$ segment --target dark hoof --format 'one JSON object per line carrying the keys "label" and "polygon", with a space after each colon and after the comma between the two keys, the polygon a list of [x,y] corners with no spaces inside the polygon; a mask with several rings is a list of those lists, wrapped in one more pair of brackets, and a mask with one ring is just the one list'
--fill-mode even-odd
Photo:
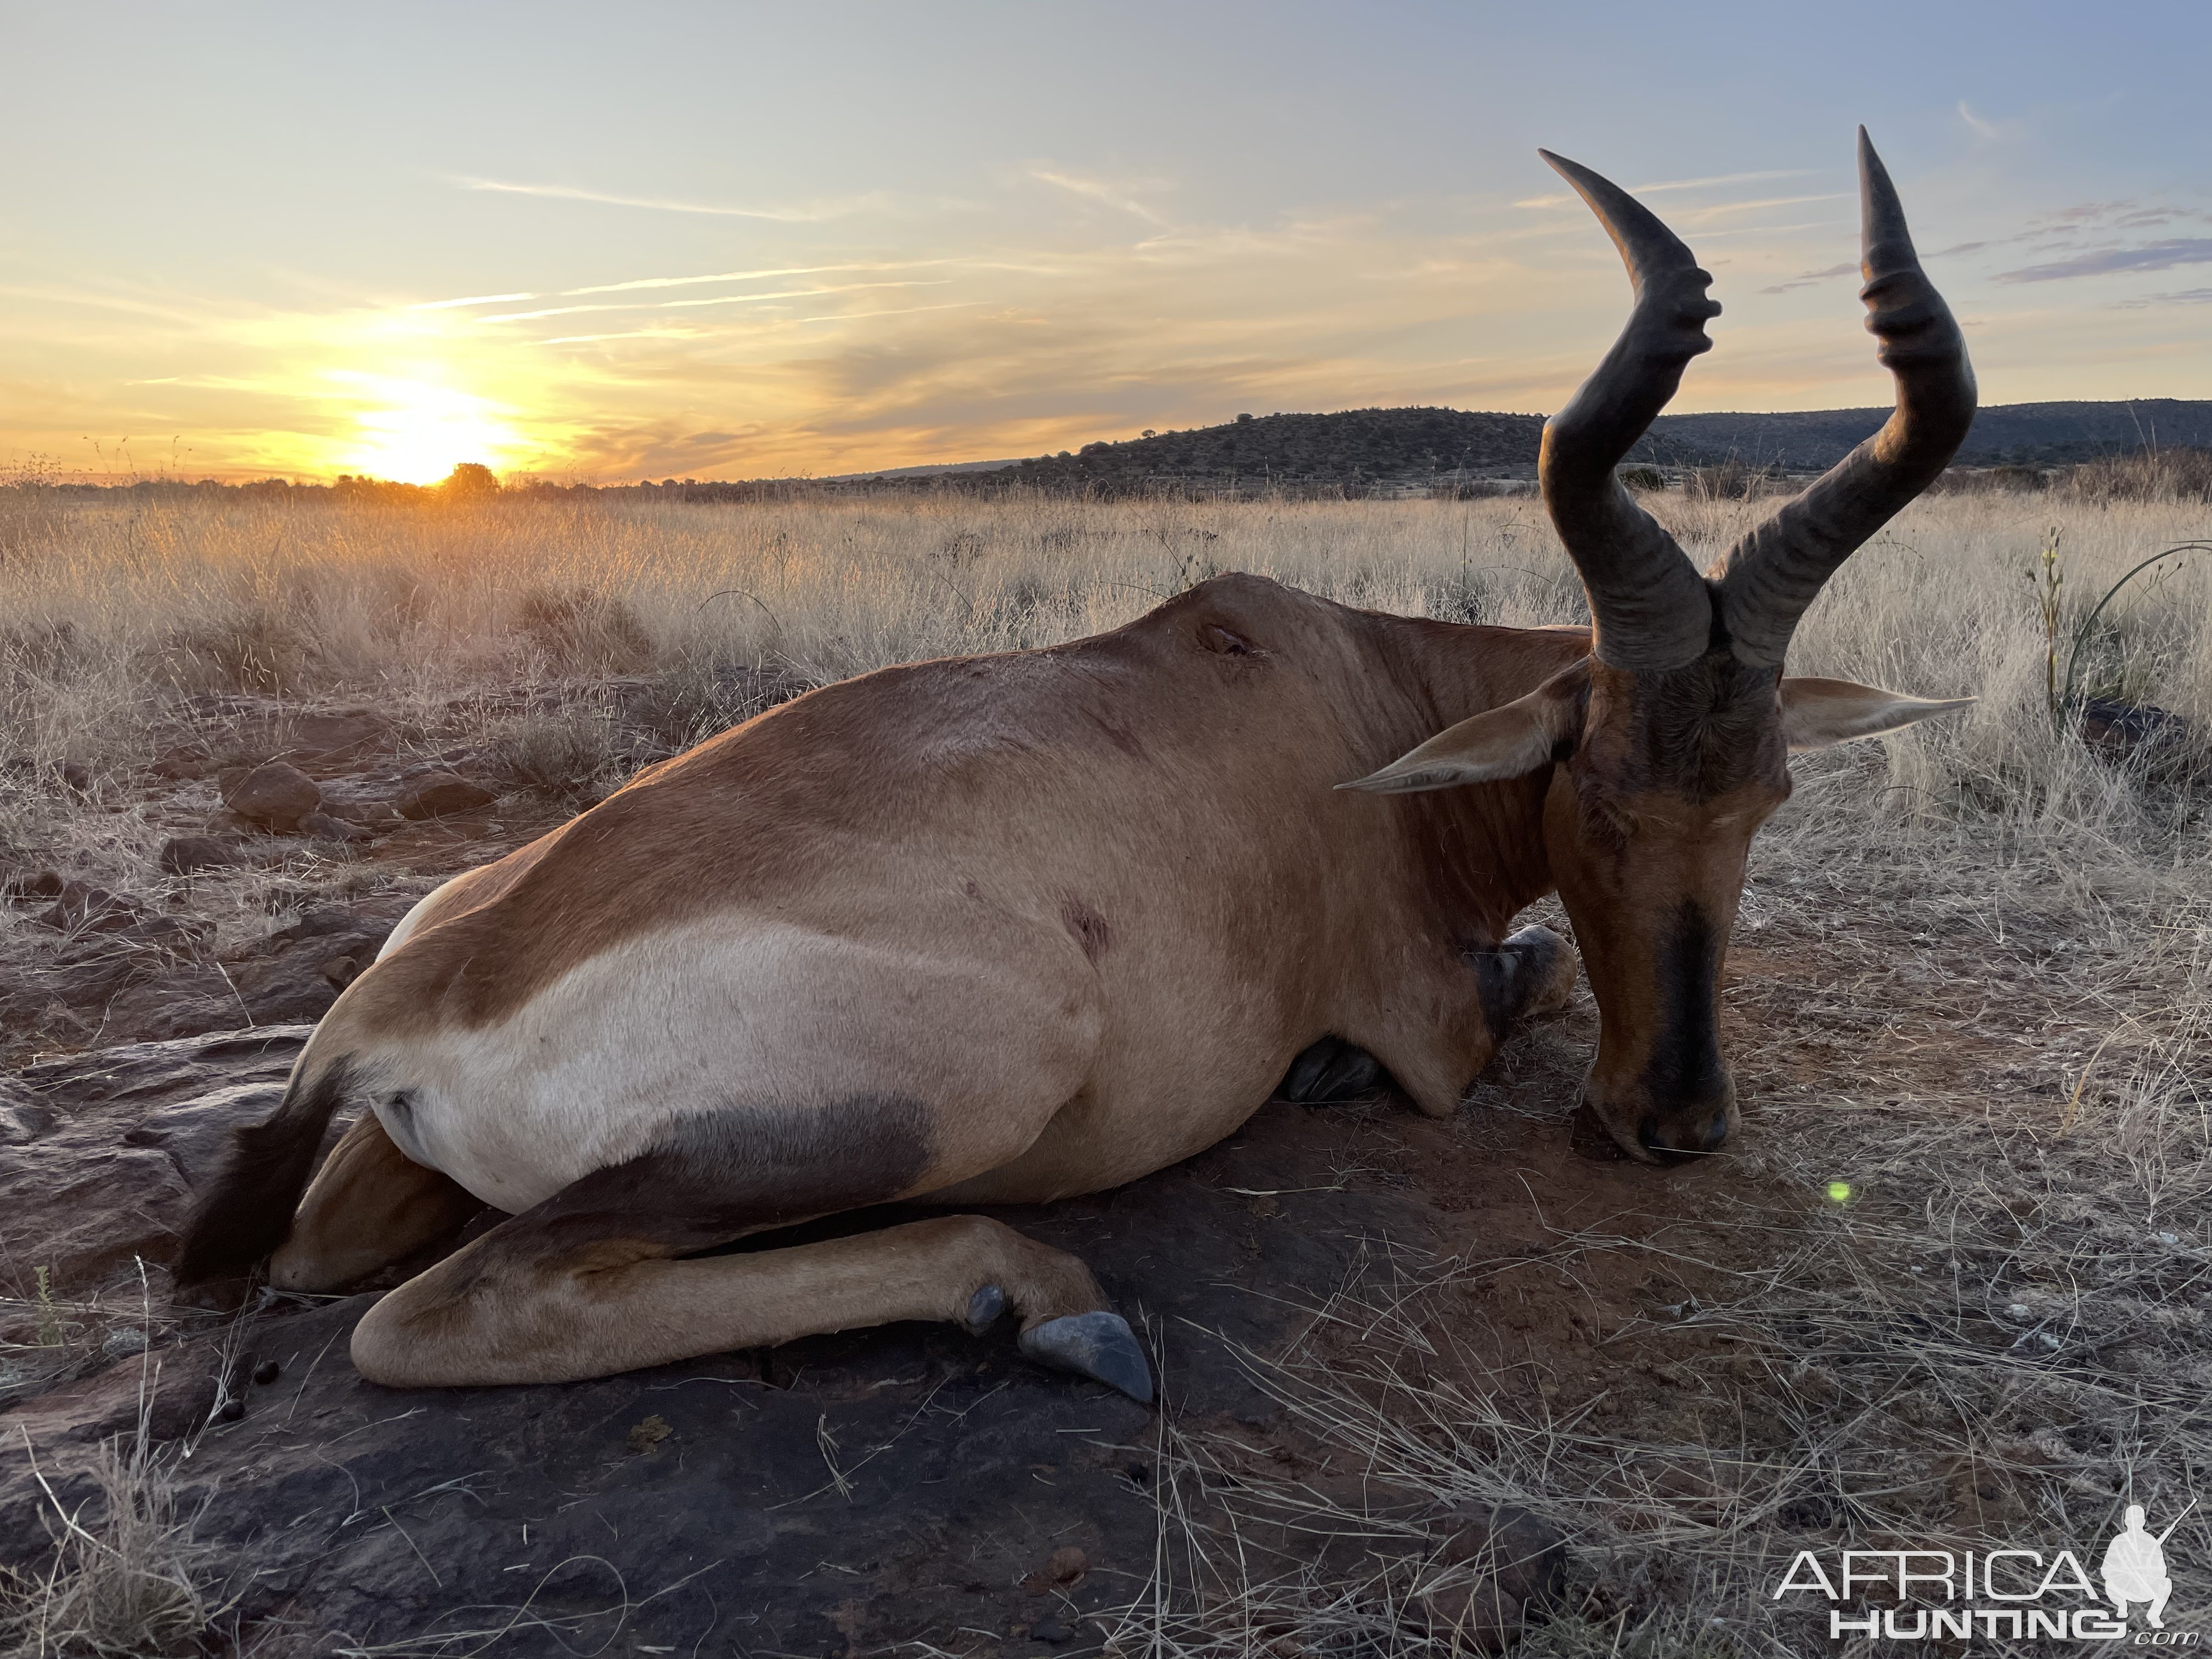
{"label": "dark hoof", "polygon": [[1370,1054],[1339,1038],[1329,1036],[1317,1041],[1297,1055],[1276,1092],[1280,1098],[1299,1103],[1310,1104],[1354,1099],[1371,1092],[1382,1080],[1382,1066]]}
{"label": "dark hoof", "polygon": [[1117,1314],[1101,1310],[1051,1319],[1023,1331],[1018,1346],[1026,1356],[1042,1364],[1101,1382],[1148,1406],[1155,1396],[1148,1363],[1127,1322]]}
{"label": "dark hoof", "polygon": [[982,1335],[1001,1316],[1006,1308],[1006,1299],[1001,1288],[994,1284],[987,1284],[976,1291],[970,1299],[962,1322],[970,1335]]}
{"label": "dark hoof", "polygon": [[1589,1105],[1586,1103],[1577,1106],[1571,1121],[1571,1150],[1578,1156],[1594,1161],[1609,1162],[1625,1160],[1629,1155],[1619,1144]]}

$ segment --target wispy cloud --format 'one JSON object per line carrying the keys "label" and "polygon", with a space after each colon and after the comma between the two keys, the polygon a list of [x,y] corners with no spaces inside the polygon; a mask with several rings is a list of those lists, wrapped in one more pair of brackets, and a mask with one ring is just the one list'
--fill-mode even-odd
{"label": "wispy cloud", "polygon": [[882,197],[873,194],[834,201],[765,206],[739,206],[617,194],[566,185],[529,184],[461,176],[452,180],[458,187],[473,191],[514,194],[665,212],[751,219],[779,222],[812,223],[845,216],[882,204]]}
{"label": "wispy cloud", "polygon": [[940,285],[947,279],[910,279],[899,281],[835,285],[794,290],[775,290],[684,300],[606,303],[546,308],[519,313],[490,313],[476,319],[487,324],[527,321],[553,316],[650,309],[691,308],[763,302],[881,289]]}
{"label": "wispy cloud", "polygon": [[1083,175],[1066,169],[1045,166],[1031,166],[1027,176],[1081,197],[1091,198],[1163,228],[1170,227],[1168,220],[1137,197],[1136,191],[1166,188],[1160,181],[1134,181],[1124,183]]}
{"label": "wispy cloud", "polygon": [[1798,276],[1759,290],[1762,294],[1773,295],[1785,293],[1844,276],[1858,274],[1860,267],[1856,261],[1846,261],[1820,270],[1802,273]]}
{"label": "wispy cloud", "polygon": [[459,308],[484,304],[526,301],[540,296],[532,292],[511,293],[462,297],[410,305],[404,309],[411,312],[423,312]]}
{"label": "wispy cloud", "polygon": [[2114,302],[2113,309],[2143,309],[2170,306],[2184,306],[2212,303],[2212,286],[2136,297]]}
{"label": "wispy cloud", "polygon": [[2043,282],[2125,272],[2159,270],[2190,264],[2212,263],[2212,238],[2169,239],[2135,248],[2114,248],[2091,252],[2073,258],[2037,264],[1996,275],[1996,281],[2009,283]]}
{"label": "wispy cloud", "polygon": [[1975,113],[1963,98],[1958,102],[1957,112],[1962,121],[1978,137],[1987,140],[1994,140],[2002,136],[1997,125]]}
{"label": "wispy cloud", "polygon": [[[1756,171],[1650,183],[1629,186],[1631,192],[1638,196],[1670,191],[1704,189],[1787,178],[1809,176],[1808,168]],[[1511,205],[1524,209],[1547,209],[1571,204],[1580,199],[1571,193],[1558,192],[1516,200]],[[1818,197],[1781,198],[1787,201],[1829,199]],[[1746,207],[1773,204],[1746,203],[1739,205]]]}
{"label": "wispy cloud", "polygon": [[[764,280],[800,276],[909,269],[950,263],[949,259],[885,262],[849,263],[800,267],[788,267],[690,276],[648,277],[561,290],[562,298],[720,283]],[[517,299],[536,297],[532,295],[515,295]]]}

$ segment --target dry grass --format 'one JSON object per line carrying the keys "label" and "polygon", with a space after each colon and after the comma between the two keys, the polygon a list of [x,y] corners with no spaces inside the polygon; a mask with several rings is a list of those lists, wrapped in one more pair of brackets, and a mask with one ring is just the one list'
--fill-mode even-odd
{"label": "dry grass", "polygon": [[[2114,600],[2085,643],[2084,686],[2182,717],[2160,754],[2100,752],[2051,717],[2038,560],[2057,532],[2059,649],[2113,581],[2140,558],[2209,528],[2189,502],[2094,499],[2089,492],[1955,493],[1920,502],[1847,566],[1807,620],[1792,667],[1982,702],[1973,716],[1797,763],[1797,796],[1757,848],[1738,940],[1731,1047],[1755,1111],[1724,1190],[1697,1223],[1555,1237],[1547,1256],[1571,1275],[1602,1256],[1646,1257],[1706,1286],[1698,1302],[1653,1307],[1607,1340],[1693,1340],[1686,1410],[1665,1433],[1560,1411],[1492,1366],[1464,1298],[1498,1263],[1389,1261],[1318,1316],[1306,1345],[1251,1362],[1318,1456],[1360,1482],[1289,1480],[1233,1443],[1162,1424],[1164,1533],[1155,1587],[1114,1638],[1127,1653],[1441,1653],[1401,1610],[1434,1562],[1441,1504],[1501,1496],[1554,1519],[1576,1541],[1571,1604],[1523,1650],[1539,1656],[1802,1652],[1763,1597],[1795,1547],[1950,1540],[2099,1546],[2130,1493],[2168,1515],[2212,1482],[2212,847],[2203,780],[2212,759],[2212,559],[2175,561]],[[160,792],[146,770],[181,699],[213,691],[377,706],[415,743],[475,741],[504,787],[559,810],[788,690],[915,657],[1045,644],[1117,624],[1218,569],[1257,570],[1356,605],[1490,623],[1578,621],[1582,600],[1536,503],[1527,498],[1376,503],[1095,502],[949,496],[700,507],[503,501],[435,511],[252,503],[82,507],[15,520],[0,564],[0,842],[111,885],[144,887]],[[1644,496],[1703,557],[1771,505],[1718,487]],[[228,933],[270,925],[263,884],[359,881],[342,863],[197,887]],[[2176,1609],[2212,1607],[2203,1508],[2175,1535]],[[1315,1567],[1271,1545],[1304,1528],[1355,1540]],[[0,913],[0,957],[42,947],[20,909]]]}
{"label": "dry grass", "polygon": [[150,1431],[160,1364],[149,1352],[142,1361],[136,1431],[106,1438],[85,1470],[93,1491],[73,1501],[57,1492],[40,1465],[27,1428],[22,1432],[24,1454],[46,1499],[42,1519],[52,1540],[52,1551],[41,1571],[0,1568],[0,1659],[152,1659],[237,1650],[234,1628],[226,1639],[216,1628],[234,1604],[219,1551],[195,1537],[198,1512],[182,1504],[175,1475],[188,1443],[155,1446]]}

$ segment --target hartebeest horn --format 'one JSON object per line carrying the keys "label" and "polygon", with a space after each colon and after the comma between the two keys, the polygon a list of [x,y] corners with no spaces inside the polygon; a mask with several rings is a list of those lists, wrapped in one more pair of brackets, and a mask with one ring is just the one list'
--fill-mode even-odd
{"label": "hartebeest horn", "polygon": [[1897,382],[1897,408],[1884,427],[1730,550],[1710,574],[1720,580],[1723,617],[1738,659],[1753,666],[1779,666],[1797,623],[1830,576],[1847,557],[1940,475],[1967,434],[1977,408],[1976,386],[1960,330],[1919,264],[1894,187],[1862,126],[1858,132],[1867,327],[1881,341],[1876,356]]}
{"label": "hartebeest horn", "polygon": [[1703,325],[1721,310],[1705,293],[1711,280],[1682,242],[1645,208],[1620,188],[1576,162],[1539,150],[1590,206],[1621,252],[1636,293],[1630,319],[1606,359],[1544,428],[1539,474],[1547,511],[1589,597],[1598,656],[1622,669],[1677,667],[1703,654],[1711,636],[1712,602],[1703,580],[1670,535],[1629,497],[1614,470],[1674,393],[1689,359],[1711,347]]}

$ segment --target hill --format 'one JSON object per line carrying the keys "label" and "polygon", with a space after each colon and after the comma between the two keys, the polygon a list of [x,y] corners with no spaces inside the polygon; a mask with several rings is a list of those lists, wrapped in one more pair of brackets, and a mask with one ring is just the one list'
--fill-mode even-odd
{"label": "hill", "polygon": [[[1456,475],[1467,481],[1533,477],[1543,422],[1540,416],[1407,408],[1239,417],[1218,426],[1161,433],[994,468],[977,481],[1116,495],[1176,485],[1214,488],[1425,486]],[[2212,400],[2149,400],[2023,404],[1983,408],[1958,459],[1965,465],[2062,465],[2151,447],[2212,447]],[[1882,425],[1887,408],[1775,413],[1723,413],[1662,416],[1631,459],[1673,465],[1712,465],[1731,459],[1800,473],[1824,470]]]}

